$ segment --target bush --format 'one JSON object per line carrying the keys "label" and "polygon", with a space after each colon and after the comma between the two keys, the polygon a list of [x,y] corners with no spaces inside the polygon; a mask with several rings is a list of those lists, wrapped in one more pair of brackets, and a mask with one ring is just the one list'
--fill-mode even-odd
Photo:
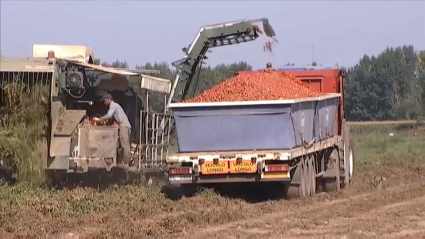
{"label": "bush", "polygon": [[14,175],[18,181],[26,182],[36,185],[44,184],[45,176],[43,166],[43,162],[46,160],[47,154],[46,140],[46,133],[48,129],[49,97],[50,90],[48,86],[32,85],[24,84],[18,77],[11,81],[2,85],[3,99],[0,111],[0,159],[8,164],[14,171]]}

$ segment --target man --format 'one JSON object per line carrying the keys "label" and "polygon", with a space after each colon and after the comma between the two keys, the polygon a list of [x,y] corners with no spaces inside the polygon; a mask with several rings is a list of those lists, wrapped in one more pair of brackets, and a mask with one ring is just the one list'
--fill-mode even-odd
{"label": "man", "polygon": [[109,106],[109,109],[106,115],[103,116],[97,119],[100,120],[106,120],[114,117],[119,125],[119,136],[120,144],[123,150],[123,163],[128,166],[130,159],[131,155],[130,148],[130,140],[131,126],[127,116],[122,107],[118,103],[114,102],[112,96],[107,93],[103,96],[102,100],[105,105]]}
{"label": "man", "polygon": [[267,69],[271,69],[272,67],[272,66],[271,62],[268,62],[266,66]]}

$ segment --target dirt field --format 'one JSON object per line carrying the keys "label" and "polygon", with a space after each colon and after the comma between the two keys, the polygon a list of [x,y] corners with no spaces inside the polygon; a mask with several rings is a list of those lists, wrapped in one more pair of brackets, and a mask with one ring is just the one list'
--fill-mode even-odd
{"label": "dirt field", "polygon": [[347,190],[331,193],[321,193],[312,198],[300,200],[286,200],[278,198],[279,187],[272,185],[268,188],[261,185],[231,185],[215,190],[203,189],[196,196],[182,199],[178,188],[165,188],[160,185],[144,186],[111,186],[103,190],[79,187],[65,190],[34,189],[21,185],[0,187],[0,238],[33,238],[37,237],[68,238],[143,238],[147,237],[158,238],[336,238],[372,238],[379,237],[392,238],[425,238],[425,131],[418,129],[413,135],[411,131],[394,132],[394,137],[389,137],[387,133],[355,135],[356,149],[356,174],[353,185]]}

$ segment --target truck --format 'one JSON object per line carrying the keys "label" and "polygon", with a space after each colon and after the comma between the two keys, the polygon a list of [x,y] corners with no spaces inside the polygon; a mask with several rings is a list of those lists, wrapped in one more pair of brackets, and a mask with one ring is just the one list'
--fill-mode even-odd
{"label": "truck", "polygon": [[[315,195],[320,188],[325,191],[340,190],[349,186],[352,180],[353,170],[353,146],[350,139],[350,131],[344,113],[344,89],[345,71],[339,68],[289,67],[278,69],[296,77],[321,92],[326,93],[325,96],[297,99],[269,101],[227,102],[203,103],[181,103],[187,96],[191,84],[195,84],[194,71],[201,60],[206,58],[209,47],[225,46],[213,43],[241,37],[241,32],[254,22],[250,21],[237,21],[201,28],[189,49],[184,50],[186,57],[173,63],[179,73],[175,79],[167,107],[173,116],[178,149],[176,153],[169,154],[166,159],[168,183],[172,185],[180,185],[183,191],[202,185],[234,183],[273,182],[283,186],[282,190],[287,197],[305,197]],[[267,19],[261,19],[264,31],[268,37],[274,37],[275,33]],[[247,72],[240,72],[237,74],[247,74]]]}
{"label": "truck", "polygon": [[[102,125],[95,124],[91,119],[107,113],[107,108],[100,100],[103,94],[109,92],[126,112],[132,127],[131,139],[132,151],[132,168],[138,170],[142,168],[156,170],[164,164],[155,152],[166,154],[161,142],[167,140],[168,134],[166,127],[162,127],[156,122],[169,121],[164,112],[151,112],[155,105],[162,104],[164,109],[171,87],[171,81],[158,77],[160,72],[156,70],[132,69],[121,69],[110,67],[103,67],[97,63],[93,50],[86,46],[50,45],[34,44],[32,57],[21,58],[17,57],[0,57],[0,106],[2,102],[2,87],[13,81],[19,81],[31,87],[44,85],[50,89],[50,107],[49,128],[47,134],[45,168],[54,180],[61,180],[70,173],[84,173],[94,170],[103,170],[110,171],[117,166],[121,151],[118,142],[118,127],[112,122],[107,122]],[[163,97],[161,102],[149,102],[149,96],[155,91]]]}

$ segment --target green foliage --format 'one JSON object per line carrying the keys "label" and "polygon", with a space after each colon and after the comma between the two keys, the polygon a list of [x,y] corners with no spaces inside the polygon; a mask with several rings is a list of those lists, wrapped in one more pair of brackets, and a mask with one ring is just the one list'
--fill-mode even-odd
{"label": "green foliage", "polygon": [[377,56],[370,57],[366,55],[362,58],[358,64],[348,69],[346,80],[346,106],[347,118],[351,120],[388,120],[415,119],[421,114],[422,94],[423,90],[420,86],[421,82],[418,76],[418,57],[413,46],[402,46],[404,47],[388,48],[382,53]]}
{"label": "green foliage", "polygon": [[359,135],[365,135],[386,134],[402,132],[408,130],[415,130],[417,127],[417,123],[414,121],[408,121],[404,122],[402,121],[400,122],[388,122],[390,123],[383,122],[379,122],[375,123],[371,122],[364,122],[366,123],[358,122],[359,123],[350,122],[350,129],[352,133]]}
{"label": "green foliage", "polygon": [[117,60],[115,61],[111,64],[110,64],[106,62],[102,62],[101,65],[106,67],[121,68],[129,68],[128,62],[124,61]]}
{"label": "green foliage", "polygon": [[[401,171],[414,172],[420,172],[425,170],[424,158],[423,155],[425,147],[425,143],[423,131],[415,130],[418,135],[412,134],[410,130],[399,129],[394,125],[368,125],[369,131],[360,131],[355,127],[351,126],[351,134],[355,143],[355,169],[358,174],[374,176],[380,176],[391,177]],[[394,136],[389,136],[388,131],[392,127],[394,130]]]}
{"label": "green foliage", "polygon": [[423,116],[425,113],[425,50],[418,52],[418,67],[417,65],[418,71],[418,78],[421,86],[422,92],[422,110]]}
{"label": "green foliage", "polygon": [[48,86],[31,86],[24,84],[18,78],[2,86],[4,96],[0,111],[0,159],[10,163],[12,167],[16,170],[16,176],[19,181],[28,182],[32,184],[39,185],[43,183],[45,178],[44,174],[43,163],[46,159],[43,155],[47,157],[46,152],[47,148],[43,146],[48,126],[48,121],[47,116],[49,108],[49,94],[50,90]]}

